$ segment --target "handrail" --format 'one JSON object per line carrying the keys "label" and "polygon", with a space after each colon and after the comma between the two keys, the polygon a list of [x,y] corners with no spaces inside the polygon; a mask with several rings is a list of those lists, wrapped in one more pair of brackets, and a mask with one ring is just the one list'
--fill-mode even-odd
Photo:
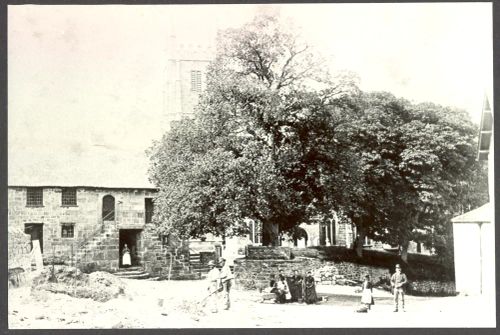
{"label": "handrail", "polygon": [[84,247],[87,243],[95,237],[103,233],[104,231],[104,222],[107,217],[111,214],[115,214],[113,210],[112,212],[108,213],[105,217],[101,219],[101,226],[96,229],[81,242],[78,245],[78,249],[80,249]]}

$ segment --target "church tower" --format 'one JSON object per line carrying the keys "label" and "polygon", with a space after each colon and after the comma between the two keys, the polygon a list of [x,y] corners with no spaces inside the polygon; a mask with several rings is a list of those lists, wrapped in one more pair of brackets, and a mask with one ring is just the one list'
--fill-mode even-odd
{"label": "church tower", "polygon": [[200,95],[206,86],[207,73],[209,64],[215,59],[215,33],[217,28],[215,24],[206,30],[204,36],[190,36],[187,38],[184,30],[179,30],[175,25],[175,19],[173,17],[170,32],[167,42],[166,53],[166,64],[164,70],[163,107],[163,125],[164,129],[168,129],[172,121],[179,120],[183,117],[189,117],[193,115],[195,106],[198,104]]}

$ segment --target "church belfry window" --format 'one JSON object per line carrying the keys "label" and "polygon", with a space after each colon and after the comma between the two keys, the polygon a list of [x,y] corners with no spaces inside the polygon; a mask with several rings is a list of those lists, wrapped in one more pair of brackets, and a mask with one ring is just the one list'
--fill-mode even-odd
{"label": "church belfry window", "polygon": [[201,71],[196,70],[192,70],[194,71],[191,71],[191,91],[196,92],[201,92],[202,87],[201,78]]}

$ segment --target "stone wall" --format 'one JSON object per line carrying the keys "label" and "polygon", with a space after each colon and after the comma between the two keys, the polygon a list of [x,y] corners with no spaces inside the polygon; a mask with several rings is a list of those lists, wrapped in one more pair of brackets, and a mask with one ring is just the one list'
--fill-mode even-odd
{"label": "stone wall", "polygon": [[269,280],[271,275],[277,275],[279,270],[283,270],[285,274],[290,274],[294,270],[298,270],[302,273],[315,269],[321,266],[321,262],[317,259],[311,258],[298,258],[291,260],[283,260],[285,259],[271,260],[237,259],[234,262],[235,286],[240,289],[255,289],[264,288],[269,285]]}
{"label": "stone wall", "polygon": [[210,251],[199,252],[200,258],[200,263],[203,264],[208,264],[209,261],[212,261],[217,262],[217,256],[215,252],[216,251],[208,252]]}
{"label": "stone wall", "polygon": [[24,234],[24,232],[18,229],[8,227],[8,269],[21,268],[27,270],[31,268],[31,240],[30,235]]}
{"label": "stone wall", "polygon": [[347,279],[357,281],[362,281],[365,275],[369,274],[373,283],[377,283],[381,280],[385,280],[390,278],[390,272],[387,268],[383,267],[374,266],[360,265],[355,263],[347,262],[335,262],[334,265],[337,269],[338,273],[342,275]]}
{"label": "stone wall", "polygon": [[319,255],[319,250],[314,248],[293,248],[292,251],[292,256],[295,257],[304,257],[317,258]]}
{"label": "stone wall", "polygon": [[140,255],[144,269],[152,275],[165,279],[179,280],[188,279],[199,279],[199,274],[194,272],[189,262],[189,242],[178,239],[173,236],[169,236],[167,244],[163,245],[161,240],[158,237],[152,224],[147,224],[142,234],[143,247]]}
{"label": "stone wall", "polygon": [[[391,273],[387,268],[383,267],[364,265],[348,262],[340,262],[326,261],[315,258],[298,257],[290,260],[277,259],[277,260],[268,259],[264,260],[246,259],[239,259],[235,260],[235,286],[240,289],[260,289],[268,286],[271,275],[277,275],[279,270],[283,270],[286,275],[291,275],[293,270],[297,270],[303,275],[308,271],[312,272],[317,282],[328,285],[343,284],[348,280],[352,282],[361,282],[366,274],[370,275],[372,283],[379,284],[388,289]],[[455,287],[453,282],[449,281],[417,280],[410,280],[408,289],[408,293],[418,295],[455,295]]]}
{"label": "stone wall", "polygon": [[119,246],[119,232],[115,225],[108,225],[105,231],[94,238],[86,245],[75,252],[75,259],[69,261],[72,266],[73,263],[84,272],[90,272],[98,270],[103,271],[114,272],[118,270],[120,253]]}
{"label": "stone wall", "polygon": [[434,296],[448,296],[457,294],[456,290],[455,283],[451,281],[443,281],[421,280],[411,281],[410,280],[407,290],[409,294],[417,295]]}
{"label": "stone wall", "polygon": [[253,246],[249,245],[246,250],[246,258],[251,259],[291,259],[291,249],[288,247],[277,247],[257,246]]}
{"label": "stone wall", "polygon": [[354,281],[362,281],[365,274],[369,274],[372,278],[372,282],[376,282],[381,278],[389,278],[390,274],[387,269],[379,267],[359,266],[353,263],[324,261],[314,258],[304,258],[300,257],[290,260],[259,260],[241,259],[235,260],[235,278],[236,286],[241,288],[248,289],[264,287],[268,285],[270,276],[278,274],[279,269],[284,271],[285,275],[290,275],[294,270],[298,270],[303,276],[308,271],[312,272],[317,281],[322,281],[327,283],[335,279],[328,276],[321,276],[323,269],[328,268],[333,269],[331,276],[337,276]]}

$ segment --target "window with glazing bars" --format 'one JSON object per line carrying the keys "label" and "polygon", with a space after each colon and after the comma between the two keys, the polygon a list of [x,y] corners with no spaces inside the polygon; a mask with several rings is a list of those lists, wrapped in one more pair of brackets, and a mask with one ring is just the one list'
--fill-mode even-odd
{"label": "window with glazing bars", "polygon": [[64,238],[73,238],[74,236],[74,223],[62,223],[61,226],[61,237]]}
{"label": "window with glazing bars", "polygon": [[76,188],[63,188],[62,191],[62,206],[76,206],[77,204]]}
{"label": "window with glazing bars", "polygon": [[194,70],[196,71],[191,71],[191,91],[196,92],[201,92],[202,85],[201,84],[201,71]]}
{"label": "window with glazing bars", "polygon": [[30,187],[32,188],[27,188],[27,206],[33,207],[42,206],[43,206],[43,188],[35,187]]}

